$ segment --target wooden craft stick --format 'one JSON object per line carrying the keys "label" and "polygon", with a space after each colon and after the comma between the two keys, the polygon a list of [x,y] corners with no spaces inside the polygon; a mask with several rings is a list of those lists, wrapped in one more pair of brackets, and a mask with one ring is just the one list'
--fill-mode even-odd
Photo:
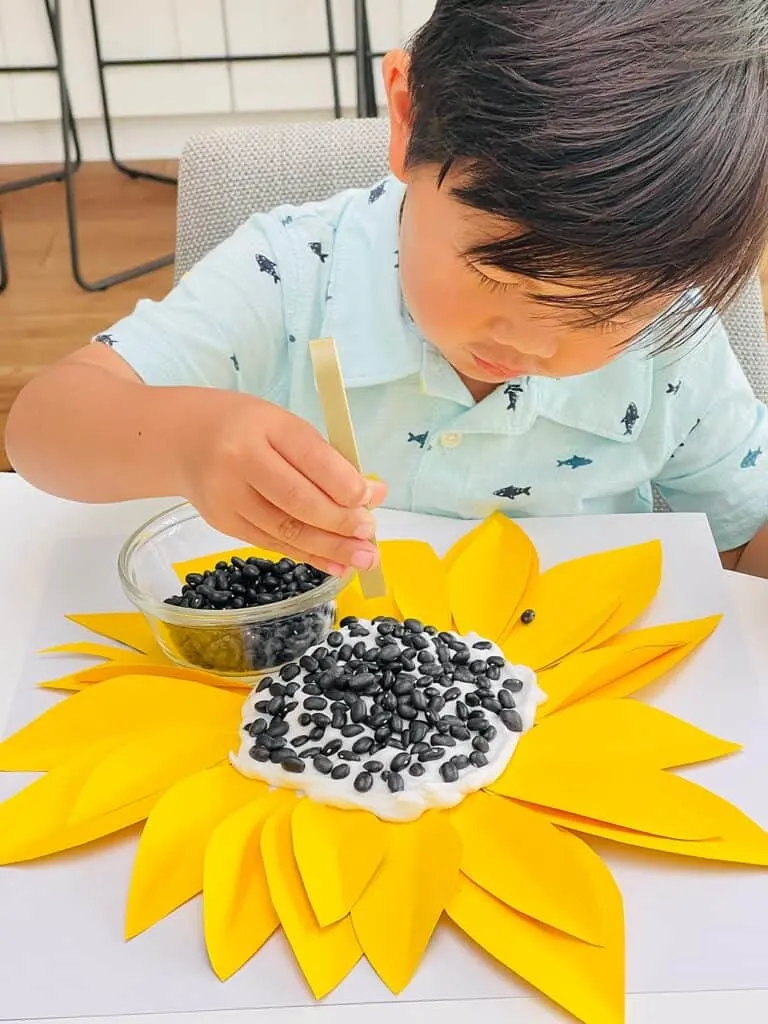
{"label": "wooden craft stick", "polygon": [[[362,469],[347,397],[334,338],[323,338],[311,341],[309,346],[314,375],[324,416],[329,443],[361,473]],[[366,599],[386,596],[387,587],[380,563],[376,569],[359,573],[362,592]]]}

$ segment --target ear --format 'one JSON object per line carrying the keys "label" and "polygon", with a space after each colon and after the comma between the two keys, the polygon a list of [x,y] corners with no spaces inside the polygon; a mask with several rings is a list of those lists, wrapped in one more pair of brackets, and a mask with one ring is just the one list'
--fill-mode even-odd
{"label": "ear", "polygon": [[383,63],[383,73],[387,99],[390,123],[390,148],[389,152],[390,166],[393,174],[403,182],[406,178],[406,158],[410,133],[411,115],[411,99],[408,80],[409,58],[404,50],[395,50],[386,54]]}

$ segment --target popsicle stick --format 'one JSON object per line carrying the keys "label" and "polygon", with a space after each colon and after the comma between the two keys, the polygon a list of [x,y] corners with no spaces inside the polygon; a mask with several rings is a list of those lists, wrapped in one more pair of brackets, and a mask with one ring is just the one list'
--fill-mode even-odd
{"label": "popsicle stick", "polygon": [[[311,341],[309,345],[314,375],[324,416],[329,443],[361,473],[362,469],[345,387],[334,339],[329,337]],[[380,563],[376,569],[359,573],[362,592],[366,599],[381,597],[386,595],[386,583]]]}

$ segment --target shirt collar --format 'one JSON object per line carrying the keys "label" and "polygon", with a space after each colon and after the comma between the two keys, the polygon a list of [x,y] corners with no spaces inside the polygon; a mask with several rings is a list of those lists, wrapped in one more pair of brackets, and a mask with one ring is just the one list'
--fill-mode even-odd
{"label": "shirt collar", "polygon": [[346,385],[351,388],[381,385],[418,373],[422,365],[422,341],[404,306],[399,275],[399,216],[405,186],[391,175],[371,189],[351,192],[350,199],[338,221],[332,254],[326,305],[322,325],[322,333],[335,339]]}

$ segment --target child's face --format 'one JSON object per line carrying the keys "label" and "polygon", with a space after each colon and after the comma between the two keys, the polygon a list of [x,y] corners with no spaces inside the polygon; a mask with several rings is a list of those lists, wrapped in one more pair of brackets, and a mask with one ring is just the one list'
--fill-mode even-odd
{"label": "child's face", "polygon": [[451,196],[452,171],[438,189],[436,167],[422,166],[406,173],[408,189],[403,209],[400,236],[400,268],[403,292],[407,307],[425,337],[439,349],[464,378],[494,385],[519,376],[569,376],[593,370],[614,359],[632,338],[661,312],[667,303],[626,314],[613,322],[584,326],[584,310],[543,304],[535,297],[573,294],[575,288],[515,276],[490,266],[471,264],[462,254],[473,247],[509,235],[509,225],[467,207]]}

